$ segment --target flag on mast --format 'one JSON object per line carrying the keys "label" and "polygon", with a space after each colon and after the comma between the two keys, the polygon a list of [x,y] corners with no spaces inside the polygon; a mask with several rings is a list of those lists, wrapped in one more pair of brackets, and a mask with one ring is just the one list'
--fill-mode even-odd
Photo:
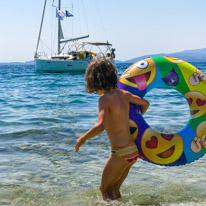
{"label": "flag on mast", "polygon": [[65,14],[60,10],[56,8],[56,17],[60,19],[61,20],[63,20],[65,16]]}
{"label": "flag on mast", "polygon": [[66,12],[66,17],[73,17],[73,13],[72,15],[68,10],[64,11]]}

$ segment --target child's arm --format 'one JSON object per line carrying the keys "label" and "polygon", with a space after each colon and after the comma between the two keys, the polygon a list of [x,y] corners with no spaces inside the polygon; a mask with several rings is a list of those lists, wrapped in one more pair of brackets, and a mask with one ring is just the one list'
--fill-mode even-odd
{"label": "child's arm", "polygon": [[128,92],[129,102],[133,103],[134,104],[140,105],[141,109],[141,113],[144,114],[147,110],[149,106],[149,102],[143,99],[138,96],[132,94]]}
{"label": "child's arm", "polygon": [[106,120],[108,112],[108,107],[106,103],[103,98],[100,98],[99,101],[99,107],[98,120],[96,124],[89,130],[77,140],[75,148],[76,150],[76,152],[78,152],[80,147],[81,146],[89,139],[94,137],[98,135],[102,132],[103,132],[105,128]]}

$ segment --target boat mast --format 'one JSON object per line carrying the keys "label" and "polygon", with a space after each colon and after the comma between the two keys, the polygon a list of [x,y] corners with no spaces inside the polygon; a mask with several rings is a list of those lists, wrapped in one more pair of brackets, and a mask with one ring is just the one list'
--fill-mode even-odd
{"label": "boat mast", "polygon": [[[60,32],[60,25],[61,27],[60,23],[61,25],[60,20],[58,17],[58,54],[60,54],[61,47],[60,46],[60,39],[61,35]],[[59,0],[58,7],[59,10],[61,10],[61,0]]]}
{"label": "boat mast", "polygon": [[37,58],[38,57],[37,53],[40,39],[41,35],[41,34],[43,23],[45,11],[47,0],[45,0],[43,11],[41,23],[40,28],[38,39],[37,43],[36,50],[34,58]]}

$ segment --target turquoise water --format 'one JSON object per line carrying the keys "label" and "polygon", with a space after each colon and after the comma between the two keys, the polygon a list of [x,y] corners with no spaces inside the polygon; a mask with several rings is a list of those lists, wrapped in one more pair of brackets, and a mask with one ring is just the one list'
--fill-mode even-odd
{"label": "turquoise water", "polygon": [[[74,150],[76,139],[89,129],[97,120],[97,109],[98,95],[84,93],[84,73],[44,74],[35,73],[33,66],[0,66],[0,142],[0,205],[13,205],[17,206],[28,205],[60,205],[64,206],[71,205],[119,205],[123,206],[142,205],[168,205],[172,206],[181,205],[198,206],[206,205],[206,157],[187,165],[179,167],[162,167],[140,160],[132,167],[131,171],[122,188],[122,200],[109,203],[103,202],[99,190],[102,170],[107,159],[110,154],[110,147],[105,132],[89,141],[81,148],[78,154]],[[145,97],[151,104],[145,118],[150,125],[157,130],[167,132],[175,132],[185,126],[189,118],[189,108],[184,97],[174,90],[166,89],[155,89],[150,92]],[[194,65],[206,74],[206,63],[194,63]],[[117,64],[118,70],[120,75],[129,64]]]}

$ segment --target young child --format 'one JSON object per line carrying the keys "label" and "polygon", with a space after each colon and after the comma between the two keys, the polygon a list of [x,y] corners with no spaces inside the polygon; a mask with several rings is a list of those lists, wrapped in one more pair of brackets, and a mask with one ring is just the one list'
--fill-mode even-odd
{"label": "young child", "polygon": [[111,154],[103,170],[103,171],[100,189],[104,200],[110,199],[114,200],[121,197],[120,188],[123,182],[127,176],[131,167],[136,161],[138,157],[138,150],[130,134],[129,113],[129,102],[140,105],[142,114],[144,114],[148,108],[149,104],[147,101],[126,91],[117,89],[118,78],[116,69],[112,63],[104,59],[99,59],[89,65],[86,71],[85,79],[86,93],[96,93],[99,95],[104,95],[99,98],[99,110],[97,123],[77,140],[75,149],[77,153],[80,147],[89,139],[95,137],[105,130],[108,136],[112,149]]}

